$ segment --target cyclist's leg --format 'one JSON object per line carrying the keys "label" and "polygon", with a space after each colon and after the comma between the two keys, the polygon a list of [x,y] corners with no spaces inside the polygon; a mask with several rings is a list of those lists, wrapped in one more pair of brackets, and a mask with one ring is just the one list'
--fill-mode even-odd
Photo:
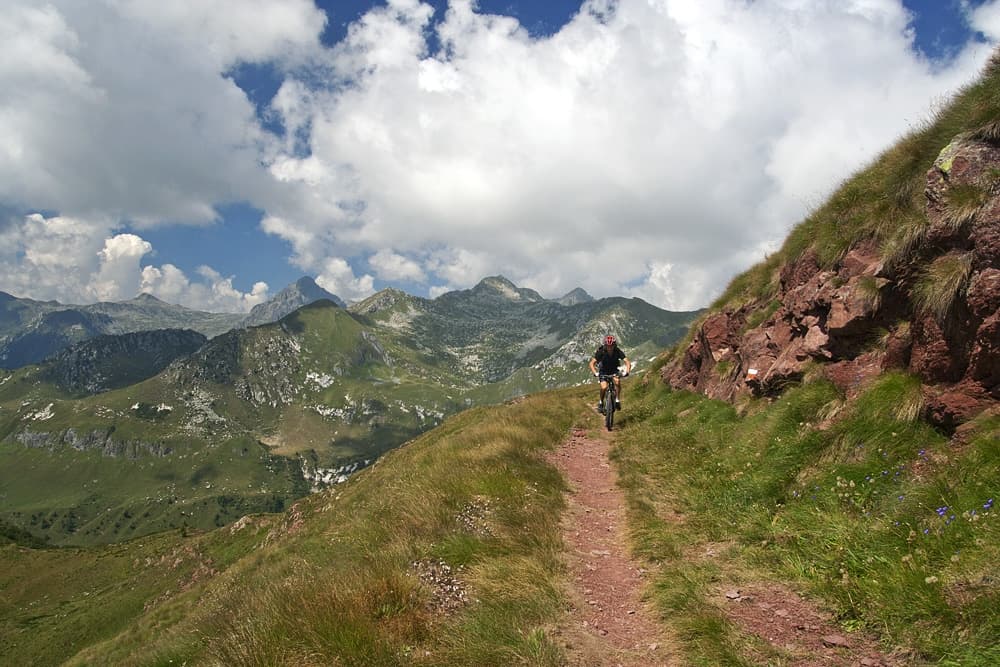
{"label": "cyclist's leg", "polygon": [[607,380],[600,380],[600,397],[599,408],[603,409],[606,393],[608,388]]}
{"label": "cyclist's leg", "polygon": [[616,401],[618,406],[620,407],[621,401],[621,384],[620,379],[617,375],[614,378],[616,393]]}

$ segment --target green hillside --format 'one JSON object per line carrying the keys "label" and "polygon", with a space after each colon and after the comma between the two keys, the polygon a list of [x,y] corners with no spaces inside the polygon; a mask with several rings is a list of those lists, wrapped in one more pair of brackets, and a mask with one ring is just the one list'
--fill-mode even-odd
{"label": "green hillside", "polygon": [[[495,404],[512,397],[589,380],[585,362],[603,332],[617,330],[635,359],[652,358],[666,341],[679,339],[694,313],[668,313],[636,299],[606,299],[567,307],[541,298],[512,301],[504,296],[509,284],[498,278],[438,302],[388,290],[347,311],[324,299],[303,307],[276,323],[229,331],[179,359],[177,351],[190,335],[168,331],[95,338],[40,365],[0,374],[0,520],[56,545],[90,545],[123,540],[170,528],[207,528],[228,524],[248,512],[278,511],[306,493],[332,485],[407,440],[441,423],[447,416],[476,405]],[[121,380],[127,377],[147,379],[131,385]],[[177,360],[151,378],[171,357]]]}

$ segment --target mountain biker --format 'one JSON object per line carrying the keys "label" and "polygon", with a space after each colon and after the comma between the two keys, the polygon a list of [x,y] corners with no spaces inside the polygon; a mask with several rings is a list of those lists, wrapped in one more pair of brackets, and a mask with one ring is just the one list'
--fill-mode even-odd
{"label": "mountain biker", "polygon": [[[591,372],[597,377],[601,375],[613,375],[617,393],[617,398],[615,408],[620,409],[621,387],[619,373],[619,361],[625,361],[625,377],[631,372],[631,363],[625,354],[618,346],[614,336],[609,334],[605,336],[603,345],[598,346],[589,364]],[[601,380],[600,387],[600,402],[597,407],[600,412],[604,413],[604,400],[608,387],[607,380]]]}

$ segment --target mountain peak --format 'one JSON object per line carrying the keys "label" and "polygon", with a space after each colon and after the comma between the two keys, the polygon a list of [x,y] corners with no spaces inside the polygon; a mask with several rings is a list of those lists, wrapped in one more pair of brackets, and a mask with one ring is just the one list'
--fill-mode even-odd
{"label": "mountain peak", "polygon": [[498,294],[504,298],[513,301],[540,301],[544,300],[538,293],[533,290],[518,287],[505,277],[500,275],[483,278],[473,289],[474,292],[490,291]]}
{"label": "mountain peak", "polygon": [[297,287],[301,289],[306,289],[312,287],[318,287],[318,285],[315,281],[311,276],[304,276],[296,280],[294,284]]}
{"label": "mountain peak", "polygon": [[305,302],[321,299],[327,299],[342,307],[346,306],[342,299],[321,287],[311,276],[303,276],[294,283],[283,289],[273,300],[281,300],[296,296],[303,297]]}
{"label": "mountain peak", "polygon": [[167,303],[151,294],[147,292],[142,292],[132,299],[127,301],[126,303],[141,304],[169,305]]}
{"label": "mountain peak", "polygon": [[347,305],[337,296],[319,286],[312,277],[303,276],[294,283],[286,287],[271,299],[266,302],[255,306],[243,321],[243,326],[253,326],[277,321],[303,306],[322,300],[326,300],[339,307],[343,308]]}
{"label": "mountain peak", "polygon": [[570,306],[585,303],[593,302],[594,298],[580,287],[574,289],[558,299],[557,300],[558,303],[565,306]]}

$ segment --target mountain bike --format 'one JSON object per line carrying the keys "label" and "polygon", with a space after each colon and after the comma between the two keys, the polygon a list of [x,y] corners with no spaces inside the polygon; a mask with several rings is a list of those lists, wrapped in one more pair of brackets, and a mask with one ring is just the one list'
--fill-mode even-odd
{"label": "mountain bike", "polygon": [[612,430],[614,419],[614,413],[618,410],[617,387],[614,379],[621,376],[620,372],[609,374],[599,373],[597,377],[599,382],[604,381],[608,382],[608,388],[605,394],[604,402],[601,407],[604,414],[606,427],[608,431]]}

